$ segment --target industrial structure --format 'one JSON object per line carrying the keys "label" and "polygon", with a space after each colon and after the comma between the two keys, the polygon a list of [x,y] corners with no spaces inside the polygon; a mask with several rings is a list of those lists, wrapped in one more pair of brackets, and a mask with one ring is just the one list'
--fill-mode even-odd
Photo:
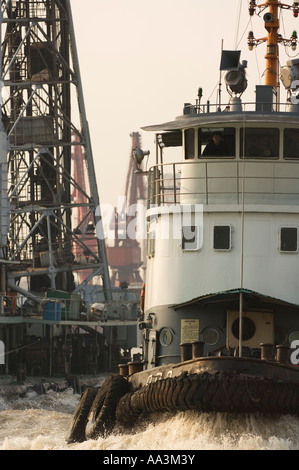
{"label": "industrial structure", "polygon": [[144,256],[144,246],[143,248],[144,239],[138,240],[136,236],[128,235],[128,228],[133,219],[137,217],[138,207],[138,203],[144,203],[146,197],[145,192],[145,184],[143,176],[135,173],[136,167],[134,156],[134,151],[141,148],[141,138],[138,132],[131,133],[132,142],[132,146],[126,180],[124,204],[120,212],[116,211],[115,216],[112,222],[112,228],[114,231],[114,246],[107,246],[108,263],[112,271],[111,284],[114,286],[128,285],[141,286],[143,282],[143,276],[140,270],[142,268]]}
{"label": "industrial structure", "polygon": [[[73,177],[76,184],[72,189],[71,199],[71,203],[74,208],[72,213],[75,227],[74,231],[77,238],[80,242],[73,245],[73,255],[76,263],[82,264],[87,262],[91,257],[91,253],[97,253],[98,251],[96,232],[93,215],[88,205],[85,204],[86,198],[85,194],[87,189],[86,176],[86,160],[83,146],[80,143],[80,139],[78,135],[73,132],[72,138],[75,145],[73,145],[71,157],[72,159]],[[81,286],[89,279],[93,277],[94,273],[92,268],[79,270],[76,275],[78,284]]]}
{"label": "industrial structure", "polygon": [[[70,0],[1,0],[2,90],[1,171],[1,213],[4,217],[1,229],[1,300],[0,337],[6,348],[5,372],[17,369],[9,350],[18,351],[15,363],[26,363],[33,370],[51,374],[60,369],[55,363],[55,353],[65,372],[70,372],[70,357],[77,356],[76,364],[83,362],[79,372],[84,372],[84,364],[99,363],[101,345],[107,349],[111,364],[111,339],[116,338],[115,327],[136,325],[136,302],[123,292],[114,297],[111,288],[98,192],[80,74]],[[102,302],[105,314],[100,310],[96,318],[90,316],[89,302]],[[121,346],[125,347],[135,341],[125,338]],[[98,323],[104,318],[107,332]],[[126,299],[126,315],[122,299]]]}

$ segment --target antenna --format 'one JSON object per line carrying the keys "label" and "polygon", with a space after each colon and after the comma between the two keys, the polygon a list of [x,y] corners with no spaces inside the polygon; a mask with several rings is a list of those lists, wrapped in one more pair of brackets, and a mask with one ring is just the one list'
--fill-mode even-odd
{"label": "antenna", "polygon": [[[220,63],[220,68],[219,81],[219,85],[218,92],[219,102],[218,111],[221,111],[221,93],[222,81],[221,83],[222,77],[222,72],[221,65]],[[221,56],[222,58],[223,48],[223,40],[222,38],[221,45]]]}

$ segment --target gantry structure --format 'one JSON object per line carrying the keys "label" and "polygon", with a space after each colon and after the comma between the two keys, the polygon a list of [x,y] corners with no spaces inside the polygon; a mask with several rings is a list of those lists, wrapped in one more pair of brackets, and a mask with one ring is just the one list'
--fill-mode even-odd
{"label": "gantry structure", "polygon": [[[131,134],[132,145],[127,173],[125,189],[125,203],[120,213],[115,214],[114,225],[115,235],[114,239],[115,241],[114,246],[107,246],[108,262],[112,272],[111,279],[112,286],[130,285],[141,286],[143,281],[140,270],[143,264],[142,241],[135,238],[130,237],[127,231],[128,227],[136,216],[137,203],[146,199],[146,190],[143,176],[135,173],[136,165],[134,158],[134,151],[141,148],[141,137],[138,131]],[[124,238],[119,236],[119,232],[124,232],[126,236]]]}
{"label": "gantry structure", "polygon": [[[95,232],[102,234],[101,211],[83,95],[70,1],[66,0],[1,0],[2,24],[2,121],[8,137],[8,200],[10,207],[10,217],[5,258],[9,264],[7,270],[7,282],[9,289],[35,299],[46,289],[74,292],[82,291],[90,280],[96,276],[101,278],[106,297],[109,301],[110,284],[104,240],[102,236],[96,237]],[[71,157],[79,151],[85,155],[80,171],[84,171],[86,178],[80,180],[74,176],[79,172],[75,167],[77,159]],[[85,270],[88,274],[81,283],[77,274]],[[85,215],[81,220],[72,216],[75,211]],[[90,232],[94,233],[94,244],[90,244]]]}

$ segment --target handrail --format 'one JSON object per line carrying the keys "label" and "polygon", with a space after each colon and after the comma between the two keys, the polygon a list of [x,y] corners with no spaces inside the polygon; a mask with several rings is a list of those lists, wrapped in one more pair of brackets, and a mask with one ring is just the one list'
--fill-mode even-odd
{"label": "handrail", "polygon": [[[260,112],[268,112],[272,113],[283,112],[288,112],[291,103],[287,102],[271,103],[266,101],[264,102],[248,101],[250,102],[240,102],[237,106],[241,108],[239,112],[249,112],[253,111],[256,112],[258,107]],[[196,115],[213,113],[234,112],[233,109],[236,106],[228,102],[224,104],[224,102],[219,108],[219,104],[207,102],[206,104],[195,105],[190,103],[186,104],[184,108],[184,115]],[[280,108],[285,108],[285,111],[280,111]]]}
{"label": "handrail", "polygon": [[[233,160],[228,157],[215,160],[203,161],[189,161],[159,164],[153,166],[149,169],[148,200],[148,207],[155,206],[187,203],[187,199],[201,203],[208,204],[219,203],[219,197],[222,197],[224,203],[240,203],[241,197],[241,190],[240,183],[243,177],[240,165],[244,164],[243,160]],[[259,165],[254,167],[255,171],[249,173],[252,169],[252,163],[258,163],[253,159],[247,159],[245,163],[245,188],[244,192],[247,197],[255,197],[254,204],[265,204],[265,196],[272,197],[272,202],[276,204],[299,204],[299,161],[289,160],[262,160],[257,162],[263,164],[263,174],[258,172]],[[292,165],[289,172],[280,172],[282,163],[284,170],[287,165]],[[217,169],[217,165],[225,162],[227,170],[223,175],[223,165]],[[294,165],[298,165],[298,172],[294,171]],[[293,181],[297,182],[295,186],[291,187]],[[270,165],[269,170],[264,169]]]}

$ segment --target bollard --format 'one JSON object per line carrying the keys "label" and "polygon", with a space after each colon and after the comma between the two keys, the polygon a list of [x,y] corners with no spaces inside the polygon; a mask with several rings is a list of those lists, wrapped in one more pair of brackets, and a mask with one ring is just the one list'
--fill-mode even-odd
{"label": "bollard", "polygon": [[128,364],[120,364],[118,365],[119,371],[119,375],[125,377],[128,375],[128,368],[129,370]]}
{"label": "bollard", "polygon": [[274,345],[269,343],[261,343],[261,359],[264,360],[273,361],[274,359]]}
{"label": "bollard", "polygon": [[130,375],[134,374],[143,370],[143,367],[144,363],[142,362],[129,362],[128,365],[128,374]]}
{"label": "bollard", "polygon": [[182,343],[180,344],[181,350],[181,362],[184,362],[192,359],[192,344],[190,343]]}
{"label": "bollard", "polygon": [[276,357],[276,361],[280,363],[285,363],[286,365],[289,361],[289,355],[290,347],[287,345],[277,345],[276,348],[277,352]]}
{"label": "bollard", "polygon": [[192,344],[192,359],[195,359],[200,357],[204,357],[204,342],[202,341],[194,341],[190,344]]}

